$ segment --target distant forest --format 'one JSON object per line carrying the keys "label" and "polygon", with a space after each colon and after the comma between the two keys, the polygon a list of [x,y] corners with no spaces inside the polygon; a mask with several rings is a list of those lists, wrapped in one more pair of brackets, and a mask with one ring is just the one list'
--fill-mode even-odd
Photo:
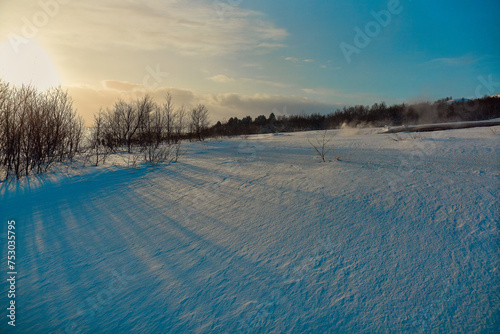
{"label": "distant forest", "polygon": [[316,113],[309,115],[283,115],[277,116],[272,112],[268,117],[261,115],[253,119],[249,116],[239,119],[233,116],[226,122],[218,122],[214,125],[206,129],[205,137],[213,137],[267,133],[335,129],[343,126],[358,127],[366,127],[370,126],[377,127],[386,125],[390,126],[468,121],[473,121],[500,118],[500,97],[485,97],[472,100],[463,99],[454,100],[450,97],[439,100],[433,103],[429,102],[424,102],[412,104],[399,104],[388,106],[384,103],[376,103],[371,106],[358,105],[339,109],[327,115],[323,115]]}

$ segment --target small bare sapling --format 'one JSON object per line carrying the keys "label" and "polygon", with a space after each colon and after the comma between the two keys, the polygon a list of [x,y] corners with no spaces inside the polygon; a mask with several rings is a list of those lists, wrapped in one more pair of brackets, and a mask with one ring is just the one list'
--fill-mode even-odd
{"label": "small bare sapling", "polygon": [[335,160],[340,160],[340,156],[336,155],[334,149],[330,145],[331,141],[333,140],[334,134],[327,136],[327,130],[325,130],[322,136],[314,138],[314,140],[309,139],[308,137],[308,141],[313,148],[320,157],[324,163],[325,161],[326,163],[326,155],[331,152],[334,156]]}

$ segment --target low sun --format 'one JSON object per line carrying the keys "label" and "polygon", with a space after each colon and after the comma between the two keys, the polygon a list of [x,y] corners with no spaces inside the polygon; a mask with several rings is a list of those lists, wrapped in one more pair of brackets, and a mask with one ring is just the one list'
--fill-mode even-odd
{"label": "low sun", "polygon": [[34,40],[26,40],[26,42],[12,47],[8,41],[0,46],[0,79],[13,85],[20,86],[23,84],[31,86],[41,91],[61,85],[57,72],[48,55]]}

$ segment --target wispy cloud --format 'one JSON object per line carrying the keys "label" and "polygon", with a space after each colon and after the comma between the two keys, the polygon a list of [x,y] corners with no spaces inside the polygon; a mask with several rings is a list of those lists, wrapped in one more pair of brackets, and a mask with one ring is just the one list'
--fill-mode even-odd
{"label": "wispy cloud", "polygon": [[241,78],[242,81],[247,82],[259,84],[276,87],[287,88],[292,86],[292,85],[280,82],[275,81],[258,79],[246,78]]}
{"label": "wispy cloud", "polygon": [[475,57],[471,55],[463,55],[465,56],[450,58],[439,58],[433,59],[427,62],[427,64],[436,64],[444,66],[460,66],[471,65],[476,63],[482,59],[479,57]]}
{"label": "wispy cloud", "polygon": [[207,78],[210,80],[214,82],[220,83],[224,83],[233,82],[234,80],[234,79],[229,77],[225,75],[219,74],[220,75],[215,75],[211,77]]}
{"label": "wispy cloud", "polygon": [[295,57],[285,57],[285,60],[288,61],[295,63],[301,62],[300,61],[300,59]]}
{"label": "wispy cloud", "polygon": [[123,81],[109,80],[105,80],[101,82],[103,86],[106,89],[118,91],[132,91],[137,90],[142,91],[144,90],[144,86]]}
{"label": "wispy cloud", "polygon": [[333,66],[331,60],[329,60],[325,63],[322,63],[322,61],[310,58],[303,59],[296,57],[284,57],[284,60],[298,65],[299,66],[304,63],[313,64],[317,64],[318,67],[324,69],[337,70],[342,68],[339,66]]}
{"label": "wispy cloud", "polygon": [[295,57],[286,57],[284,58],[287,62],[288,61],[295,63],[305,62],[308,63],[313,63],[316,61],[313,59],[302,59]]}
{"label": "wispy cloud", "polygon": [[[56,16],[43,29],[43,34],[38,36],[48,43],[59,46],[69,46],[81,49],[106,50],[120,47],[135,50],[168,50],[185,54],[210,56],[255,50],[260,52],[281,47],[287,34],[286,30],[275,26],[263,13],[238,7],[226,12],[223,20],[219,17],[217,10],[211,1],[146,0],[142,1],[102,0],[89,0],[85,1],[71,1],[60,5],[60,9]],[[28,2],[16,2],[12,16],[17,19],[19,29],[11,31],[0,28],[1,33],[21,33],[21,17],[29,15],[34,9]],[[13,18],[8,26],[10,30],[17,25]]]}
{"label": "wispy cloud", "polygon": [[221,74],[217,74],[219,75],[214,75],[210,77],[208,77],[208,80],[219,83],[239,82],[242,83],[250,83],[269,86],[285,88],[287,87],[291,87],[291,85],[280,82],[268,80],[251,78],[244,77],[238,78],[234,78]]}
{"label": "wispy cloud", "polygon": [[376,101],[380,98],[376,95],[367,93],[350,93],[343,91],[335,89],[319,88],[303,88],[302,90],[303,92],[312,96],[319,96],[323,97],[336,98],[340,100],[352,99],[356,99],[361,101],[364,100],[372,100]]}

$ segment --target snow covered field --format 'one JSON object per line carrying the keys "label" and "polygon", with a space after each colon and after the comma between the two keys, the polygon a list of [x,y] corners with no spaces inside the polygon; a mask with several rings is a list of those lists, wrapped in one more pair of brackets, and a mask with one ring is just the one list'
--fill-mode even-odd
{"label": "snow covered field", "polygon": [[116,166],[88,167],[69,175],[55,174],[2,184],[0,207],[2,261],[6,262],[7,220],[16,219],[18,263],[16,330],[7,325],[7,282],[2,278],[0,332],[30,333],[190,333],[258,333],[281,332],[344,333],[497,332],[500,327],[499,219],[500,161],[500,126],[409,134],[376,134],[380,129],[329,131],[339,161],[329,154],[330,162],[322,163],[306,140],[322,133],[271,134],[187,144],[188,152],[175,164],[129,169],[115,157]]}

